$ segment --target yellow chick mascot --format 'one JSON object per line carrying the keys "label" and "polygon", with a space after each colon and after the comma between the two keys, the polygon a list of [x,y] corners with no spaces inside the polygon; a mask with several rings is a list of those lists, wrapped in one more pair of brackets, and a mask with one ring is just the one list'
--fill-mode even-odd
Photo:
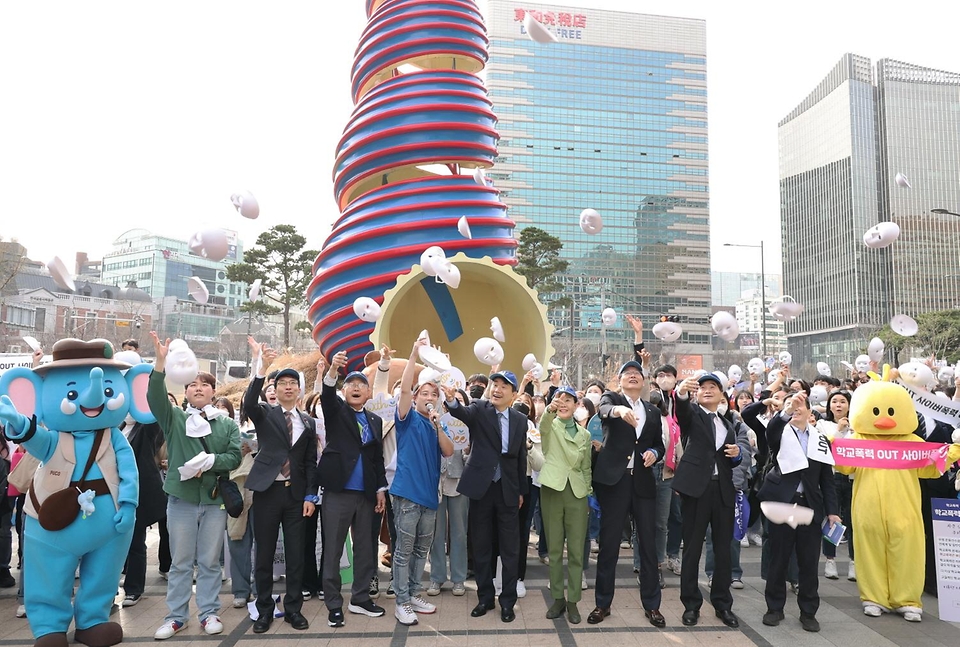
{"label": "yellow chick mascot", "polygon": [[[836,466],[836,470],[844,474],[855,474],[852,499],[852,522],[855,529],[854,546],[857,557],[857,581],[864,613],[877,618],[881,613],[895,611],[911,622],[921,622],[925,561],[925,550],[919,478],[935,478],[942,475],[935,464],[917,469],[888,469]],[[852,397],[849,416],[853,432],[852,439],[910,442],[924,442],[914,433],[919,423],[910,394],[902,387],[890,381],[890,368],[885,364],[883,378],[870,371],[872,381],[857,388]],[[948,465],[960,458],[960,445],[952,444],[948,454]]]}

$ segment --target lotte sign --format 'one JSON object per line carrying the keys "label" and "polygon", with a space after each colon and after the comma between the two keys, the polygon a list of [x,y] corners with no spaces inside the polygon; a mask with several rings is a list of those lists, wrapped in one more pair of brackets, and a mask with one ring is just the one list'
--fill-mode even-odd
{"label": "lotte sign", "polygon": [[[515,13],[515,22],[522,23],[527,13],[535,20],[549,29],[560,39],[575,40],[582,40],[582,31],[586,26],[586,16],[582,14],[572,14],[568,12],[544,12],[533,10],[527,10],[516,8]],[[521,23],[520,33],[525,36],[526,32]]]}

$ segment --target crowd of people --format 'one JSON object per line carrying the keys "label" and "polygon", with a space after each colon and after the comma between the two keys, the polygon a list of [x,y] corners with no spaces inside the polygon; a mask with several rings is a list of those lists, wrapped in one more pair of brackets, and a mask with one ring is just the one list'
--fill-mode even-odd
{"label": "crowd of people", "polygon": [[[347,612],[379,618],[387,611],[376,603],[382,595],[394,600],[394,618],[405,626],[438,609],[430,600],[451,584],[451,595],[464,597],[472,571],[478,598],[469,615],[479,618],[499,605],[502,622],[513,622],[518,598],[524,597],[530,529],[537,530],[537,556],[550,569],[547,618],[579,623],[591,554],[596,554],[595,603],[586,622],[599,625],[610,615],[621,551],[630,548],[645,617],[655,627],[667,626],[660,609],[665,570],[679,575],[683,625],[697,625],[703,600],[699,582],[704,547],[711,605],[725,626],[739,627],[731,589],[742,589],[741,547],[762,546],[761,577],[766,580],[764,624],[774,626],[784,619],[788,586],[796,595],[802,629],[816,632],[821,553],[825,578],[839,579],[835,545],[822,537],[821,524],[847,523],[848,580],[855,580],[850,478],[814,460],[799,470],[780,465],[795,444],[805,453],[813,433],[832,438],[849,436],[851,392],[861,384],[859,374],[846,381],[820,374],[812,384],[791,377],[786,366],[770,385],[756,375],[740,381],[709,372],[681,380],[671,364],[654,365],[642,342],[643,324],[628,316],[635,333],[635,357],[622,365],[610,385],[594,380],[576,389],[555,369],[543,382],[530,371],[520,379],[508,369],[473,375],[461,389],[416,366],[425,339],[416,340],[398,381],[388,384],[394,351],[384,346],[374,371],[342,373],[348,357],[342,352],[320,362],[312,391],[295,369],[272,370],[278,351],[250,338],[254,372],[238,410],[217,392],[216,377],[202,371],[186,388],[182,403],[166,390],[165,371],[170,344],[152,333],[155,358],[146,397],[156,423],[125,422],[121,428],[136,456],[141,494],[121,591],[123,607],[137,605],[145,591],[148,527],[159,525],[159,572],[167,582],[167,613],[154,638],[167,640],[189,626],[192,595],[204,633],[222,633],[220,594],[228,575],[235,609],[252,606],[253,632],[266,633],[274,620],[274,556],[281,536],[285,563],[282,619],[298,631],[310,627],[301,605],[315,596],[325,602],[330,627],[345,626],[341,571],[348,534],[352,539],[353,582],[346,605]],[[11,573],[12,519],[16,519],[22,577],[24,493],[10,484],[0,518],[0,587],[18,586]],[[768,522],[761,513],[738,521],[739,505],[752,499],[798,504],[813,509],[813,523],[796,527]],[[394,413],[386,420],[364,406],[379,393],[395,397]],[[21,447],[3,438],[0,455],[10,469],[24,457]],[[469,443],[456,447],[444,413],[466,425]],[[930,441],[950,432],[935,421],[921,422],[921,433]],[[811,405],[811,390],[821,386],[829,393],[825,402]],[[385,588],[379,581],[379,563],[390,568],[392,578]],[[21,582],[17,617],[29,617]],[[597,416],[603,434],[588,432],[587,422]],[[122,349],[139,353],[137,341],[127,340]]]}

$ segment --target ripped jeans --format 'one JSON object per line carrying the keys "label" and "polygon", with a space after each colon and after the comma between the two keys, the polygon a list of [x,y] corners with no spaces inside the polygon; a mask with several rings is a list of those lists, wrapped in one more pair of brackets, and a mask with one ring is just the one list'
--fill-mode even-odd
{"label": "ripped jeans", "polygon": [[421,590],[421,579],[433,541],[436,523],[437,510],[428,508],[403,497],[391,495],[396,531],[396,539],[392,558],[393,584],[397,596],[396,601],[397,605],[406,603]]}

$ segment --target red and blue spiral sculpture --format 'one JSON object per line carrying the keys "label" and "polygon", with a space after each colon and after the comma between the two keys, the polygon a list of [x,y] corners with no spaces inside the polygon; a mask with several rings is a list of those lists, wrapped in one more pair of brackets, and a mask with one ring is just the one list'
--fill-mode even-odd
{"label": "red and blue spiral sculpture", "polygon": [[[482,16],[473,0],[365,0],[369,22],[360,39],[352,71],[352,92],[356,107],[338,145],[333,177],[334,194],[341,213],[313,266],[314,277],[306,292],[314,337],[325,357],[346,350],[349,370],[361,369],[364,355],[375,348],[370,339],[376,324],[360,320],[353,312],[353,301],[365,295],[384,305],[384,294],[396,286],[399,278],[413,271],[426,247],[441,246],[449,259],[459,252],[472,259],[488,257],[497,265],[515,265],[517,244],[513,236],[514,225],[494,188],[478,184],[470,173],[472,169],[492,167],[497,152],[496,118],[485,88],[477,75],[487,60],[487,38]],[[465,333],[462,313],[458,313],[448,286],[418,274],[450,344]],[[459,235],[457,221],[466,215],[472,231],[471,240]],[[423,167],[449,169],[450,174],[438,174]]]}

